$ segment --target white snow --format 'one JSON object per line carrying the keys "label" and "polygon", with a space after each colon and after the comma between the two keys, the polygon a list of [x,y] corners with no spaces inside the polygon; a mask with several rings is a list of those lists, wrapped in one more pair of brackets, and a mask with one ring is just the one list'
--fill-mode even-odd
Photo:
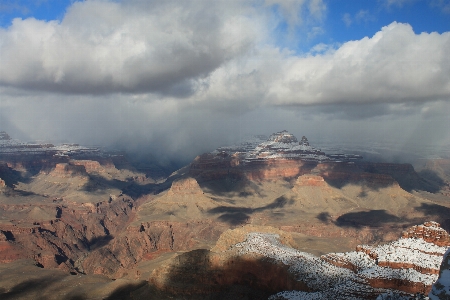
{"label": "white snow", "polygon": [[[427,274],[421,273],[412,268],[403,268],[395,269],[388,267],[382,267],[376,264],[376,261],[364,252],[360,251],[341,253],[332,253],[324,255],[322,259],[311,254],[299,251],[281,244],[277,234],[257,233],[248,233],[245,242],[238,243],[234,246],[240,255],[252,253],[258,254],[281,262],[289,267],[289,271],[294,275],[296,279],[305,283],[313,292],[287,291],[273,295],[270,299],[276,299],[276,297],[282,297],[286,299],[309,299],[313,300],[334,299],[363,299],[391,291],[390,290],[373,288],[368,284],[367,280],[377,279],[386,280],[396,280],[421,283],[430,286],[438,279],[438,274]],[[442,259],[442,253],[447,249],[426,242],[422,239],[416,239],[410,238],[375,247],[365,246],[378,255],[378,261],[385,259],[389,262],[403,262],[430,268],[438,268]],[[336,266],[325,260],[335,261],[338,265],[346,262],[356,267],[355,273],[349,269]],[[449,277],[445,283],[450,285],[450,270]]]}

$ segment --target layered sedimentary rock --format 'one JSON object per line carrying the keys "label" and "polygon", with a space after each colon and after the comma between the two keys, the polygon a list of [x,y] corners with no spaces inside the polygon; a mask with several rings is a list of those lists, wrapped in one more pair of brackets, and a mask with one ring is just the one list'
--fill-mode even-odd
{"label": "layered sedimentary rock", "polygon": [[209,221],[175,222],[166,221],[156,221],[152,222],[143,222],[138,226],[128,226],[125,232],[111,240],[103,247],[93,250],[82,262],[83,271],[89,274],[101,274],[116,278],[121,277],[131,269],[135,268],[139,263],[146,260],[153,259],[165,253],[175,251],[186,251],[197,248],[200,242],[205,241],[216,240],[225,229],[218,226]]}
{"label": "layered sedimentary rock", "polygon": [[57,163],[55,167],[50,173],[51,176],[62,177],[83,176],[87,175],[85,167],[81,165],[72,165],[65,163]]}
{"label": "layered sedimentary rock", "polygon": [[125,196],[121,199],[110,203],[107,202],[94,204],[90,203],[66,205],[57,204],[59,202],[42,204],[38,206],[26,204],[20,205],[2,205],[1,210],[6,210],[18,216],[25,215],[19,219],[0,223],[0,237],[2,245],[0,249],[0,261],[11,261],[26,258],[31,258],[45,268],[58,268],[78,272],[83,270],[78,268],[76,261],[84,257],[85,253],[112,239],[117,232],[122,230],[122,226],[128,221],[133,212],[133,201]]}
{"label": "layered sedimentary rock", "polygon": [[[159,288],[175,294],[206,294],[223,289],[229,289],[232,284],[245,284],[252,288],[265,291],[294,290],[281,292],[269,297],[273,299],[376,299],[380,294],[393,293],[405,297],[412,294],[426,294],[438,277],[439,266],[446,248],[416,237],[403,238],[385,245],[375,246],[358,246],[357,251],[342,253],[332,253],[319,257],[291,248],[296,245],[290,234],[271,227],[260,227],[248,225],[243,227],[227,231],[222,234],[214,248],[210,251],[204,250],[185,253],[166,265],[161,267],[153,272],[150,281]],[[422,224],[431,231],[440,231],[437,223]],[[447,267],[444,262],[440,272]],[[410,231],[418,231],[414,227]]]}
{"label": "layered sedimentary rock", "polygon": [[173,182],[170,189],[167,194],[168,196],[185,195],[191,195],[191,194],[195,195],[199,195],[203,194],[203,192],[197,182],[194,178],[187,178],[183,179],[177,180]]}
{"label": "layered sedimentary rock", "polygon": [[450,246],[450,238],[449,234],[445,230],[440,227],[438,223],[434,222],[427,222],[422,225],[417,225],[412,227],[408,230],[403,233],[403,238],[407,238],[422,239],[429,243],[435,244],[439,246]]}
{"label": "layered sedimentary rock", "polygon": [[[425,181],[419,177],[410,164],[395,164],[360,162],[361,156],[350,154],[338,154],[328,155],[310,145],[306,137],[302,137],[300,141],[288,131],[282,131],[273,134],[265,141],[258,143],[246,143],[241,147],[237,146],[220,148],[210,153],[206,153],[197,157],[190,166],[190,175],[203,181],[207,181],[228,178],[255,180],[267,180],[293,178],[310,173],[320,175],[332,184],[341,186],[350,183],[366,183],[373,186],[386,186],[396,184],[400,184],[404,189],[409,190],[426,185]],[[248,145],[255,146],[253,149]]]}
{"label": "layered sedimentary rock", "polygon": [[[328,290],[324,290],[314,295],[310,293],[285,292],[278,295],[286,299],[326,299],[335,293],[334,299],[345,299],[351,295],[359,299],[374,299],[383,290],[390,289],[400,293],[414,294],[418,293],[425,294],[429,292],[432,284],[436,280],[442,256],[450,243],[433,243],[441,237],[445,240],[449,236],[436,222],[428,222],[422,225],[410,228],[401,239],[384,245],[374,246],[361,245],[357,247],[357,252],[333,253],[322,256],[321,260],[338,267],[350,270],[350,275],[346,278],[341,276],[342,282]],[[421,236],[428,237],[434,236],[425,240]],[[354,288],[359,285],[358,289]]]}

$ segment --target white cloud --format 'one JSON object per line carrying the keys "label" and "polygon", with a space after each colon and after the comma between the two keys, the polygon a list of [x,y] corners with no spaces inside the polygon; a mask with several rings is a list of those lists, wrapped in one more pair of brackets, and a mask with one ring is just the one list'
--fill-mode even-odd
{"label": "white cloud", "polygon": [[2,62],[0,66],[0,84],[33,89],[73,93],[148,92],[158,92],[185,96],[191,93],[196,80],[205,76],[223,63],[249,50],[257,40],[258,23],[252,21],[244,14],[236,14],[231,11],[238,8],[222,2],[209,2],[195,1],[191,2],[153,1],[150,5],[140,1],[121,3],[98,1],[75,2],[70,8],[61,23],[54,21],[48,22],[31,19],[15,19],[10,27],[0,31],[0,58]]}
{"label": "white cloud", "polygon": [[281,104],[301,104],[305,105],[329,103],[387,103],[421,101],[429,101],[441,99],[450,100],[450,63],[446,51],[450,45],[450,33],[427,33],[415,34],[409,25],[394,22],[388,26],[384,27],[371,38],[366,37],[361,40],[347,42],[333,52],[321,55],[302,57],[288,57],[283,62],[282,72],[276,81],[272,83],[268,98],[272,103]]}
{"label": "white cloud", "polygon": [[[213,3],[198,1],[181,4],[175,1],[155,1],[151,3],[136,0],[122,3],[99,1],[77,2],[72,5],[61,22],[46,22],[33,19],[16,19],[9,28],[0,29],[0,85],[25,90],[37,90],[73,94],[110,94],[119,93],[160,95],[160,99],[183,98],[192,105],[208,103],[208,107],[221,111],[251,110],[262,105],[317,105],[337,103],[380,103],[421,102],[449,99],[450,94],[450,63],[446,52],[450,47],[450,33],[426,33],[416,34],[408,24],[393,23],[383,28],[372,37],[345,43],[339,46],[321,45],[321,52],[315,46],[308,55],[300,56],[279,48],[271,42],[270,28],[264,27],[267,16],[258,12],[257,7],[217,1]],[[310,7],[313,15],[325,9],[320,1],[271,1],[265,4],[277,4],[286,10],[297,11],[300,2]],[[322,27],[313,27],[309,35],[322,34]],[[367,12],[360,12],[361,18],[367,16]]]}
{"label": "white cloud", "polygon": [[[15,20],[9,28],[0,29],[0,130],[9,130],[38,138],[70,137],[81,143],[125,144],[171,156],[183,151],[187,157],[225,143],[243,133],[270,133],[281,129],[302,128],[308,131],[300,134],[316,134],[329,130],[333,135],[343,121],[349,129],[357,122],[385,118],[391,120],[398,116],[406,116],[406,123],[420,127],[420,119],[428,120],[437,115],[440,123],[443,119],[442,111],[448,111],[450,99],[450,61],[447,53],[450,48],[450,33],[415,33],[408,24],[392,23],[372,36],[338,45],[317,44],[309,53],[300,55],[275,44],[271,11],[272,5],[279,5],[286,13],[285,19],[297,26],[305,23],[305,13],[313,19],[306,27],[320,33],[320,19],[325,17],[326,8],[321,1],[277,1],[257,2],[221,1],[133,1],[120,2],[88,1],[74,3],[61,21],[46,22],[33,19]],[[334,129],[321,129],[326,120],[333,120]]]}

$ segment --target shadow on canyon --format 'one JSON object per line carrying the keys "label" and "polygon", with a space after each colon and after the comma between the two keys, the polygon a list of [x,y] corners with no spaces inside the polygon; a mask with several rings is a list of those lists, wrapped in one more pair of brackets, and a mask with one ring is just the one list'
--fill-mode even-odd
{"label": "shadow on canyon", "polygon": [[83,190],[90,193],[103,193],[104,190],[111,188],[116,188],[121,190],[125,194],[135,199],[148,194],[157,194],[161,192],[170,188],[171,184],[174,179],[166,181],[162,183],[147,183],[141,184],[134,181],[133,180],[123,181],[115,179],[107,179],[101,176],[93,174],[89,174],[89,181],[83,186]]}
{"label": "shadow on canyon", "polygon": [[435,171],[426,169],[427,170],[422,170],[417,174],[425,181],[427,185],[425,186],[428,188],[424,189],[424,190],[431,193],[435,193],[439,192],[441,188],[443,188],[446,184],[445,180],[436,172]]}
{"label": "shadow on canyon", "polygon": [[100,248],[105,246],[109,244],[114,238],[115,237],[110,234],[107,234],[107,235],[96,237],[95,237],[88,241],[89,249],[91,251],[93,251]]}
{"label": "shadow on canyon", "polygon": [[153,285],[149,284],[141,289],[131,293],[132,299],[240,299],[266,299],[272,294],[286,290],[305,290],[305,286],[302,282],[296,281],[294,275],[288,272],[288,267],[281,263],[277,263],[267,258],[254,258],[232,257],[222,261],[208,250],[204,249],[199,249],[184,253],[175,258],[171,265],[167,267],[163,283],[157,282]]}
{"label": "shadow on canyon", "polygon": [[[411,165],[407,164],[398,164],[399,171],[393,167],[386,170],[385,166],[391,164],[377,163],[359,163],[351,166],[345,165],[330,165],[323,176],[324,180],[330,185],[336,188],[341,189],[347,185],[352,184],[359,185],[366,189],[377,191],[382,188],[388,187],[398,183],[400,187],[406,191],[410,192],[414,190],[420,190],[432,193],[436,193],[444,187],[446,183],[435,171],[429,170],[424,170],[416,173]],[[365,197],[364,192],[361,196]]]}
{"label": "shadow on canyon", "polygon": [[250,217],[251,214],[268,210],[285,207],[286,205],[290,205],[294,203],[294,199],[289,199],[284,196],[280,196],[271,203],[267,205],[255,208],[245,207],[239,207],[219,206],[209,210],[208,211],[209,214],[221,214],[218,218],[219,220],[230,224],[231,225],[240,225],[246,223]]}
{"label": "shadow on canyon", "polygon": [[[65,276],[45,276],[38,279],[32,279],[21,282],[12,288],[6,293],[5,289],[0,289],[0,297],[2,300],[23,299],[34,299],[43,300],[49,298],[50,294],[54,296],[55,292],[52,288],[56,283],[57,285],[60,281],[64,280]],[[73,299],[72,297],[67,299]]]}
{"label": "shadow on canyon", "polygon": [[21,182],[26,183],[30,183],[32,179],[31,178],[30,176],[26,176],[26,175],[16,170],[8,168],[9,167],[3,168],[2,169],[1,162],[0,160],[0,178],[5,181],[6,186],[13,188],[18,184]]}
{"label": "shadow on canyon", "polygon": [[407,228],[406,227],[422,223],[426,221],[435,221],[441,224],[442,228],[450,232],[450,208],[435,204],[420,203],[422,204],[418,207],[413,208],[415,211],[423,213],[425,217],[409,218],[402,218],[389,213],[385,210],[373,210],[347,213],[340,216],[334,221],[328,212],[321,212],[315,218],[324,224],[333,224],[340,227],[347,228],[354,228],[359,229],[364,227],[373,228],[378,228],[386,225],[390,225]]}
{"label": "shadow on canyon", "polygon": [[[266,258],[232,257],[222,261],[208,250],[204,249],[199,249],[184,253],[175,258],[172,262],[160,275],[164,279],[157,281],[136,281],[121,285],[101,299],[115,300],[120,299],[150,299],[154,300],[177,299],[190,299],[194,300],[207,299],[218,299],[222,300],[235,299],[249,300],[266,299],[271,295],[281,291],[290,290],[306,290],[306,286],[301,282],[295,280],[295,276],[288,271],[288,266]],[[5,300],[20,299],[58,299],[81,300],[94,299],[90,293],[100,288],[105,281],[99,281],[97,287],[95,281],[88,280],[87,286],[78,285],[76,281],[72,280],[71,275],[61,276],[44,276],[38,279],[30,279],[19,283],[8,291],[0,288],[0,298]],[[66,280],[71,286],[65,285]]]}
{"label": "shadow on canyon", "polygon": [[414,209],[417,211],[424,213],[424,214],[433,218],[432,220],[437,222],[441,224],[441,227],[445,229],[448,232],[450,232],[450,208],[442,206],[437,204],[433,204],[421,203],[421,206]]}
{"label": "shadow on canyon", "polygon": [[244,179],[242,175],[236,174],[231,174],[233,175],[228,175],[223,178],[214,180],[202,180],[201,176],[195,180],[199,181],[198,182],[201,189],[216,196],[223,197],[231,197],[229,198],[237,197],[246,198],[255,194],[262,196],[266,196],[261,193],[261,189],[258,184],[255,183],[248,180]]}
{"label": "shadow on canyon", "polygon": [[370,227],[380,227],[388,223],[401,223],[402,219],[394,215],[390,214],[385,210],[369,210],[371,211],[355,212],[347,213],[342,215],[338,217],[334,223],[336,226],[343,227],[351,227],[355,228]]}
{"label": "shadow on canyon", "polygon": [[333,224],[340,227],[350,227],[359,229],[365,227],[380,227],[389,223],[403,223],[406,221],[394,215],[387,213],[386,210],[369,210],[371,211],[353,212],[344,214],[340,216],[334,221],[331,216],[328,212],[323,212],[318,214],[316,218],[324,224]]}

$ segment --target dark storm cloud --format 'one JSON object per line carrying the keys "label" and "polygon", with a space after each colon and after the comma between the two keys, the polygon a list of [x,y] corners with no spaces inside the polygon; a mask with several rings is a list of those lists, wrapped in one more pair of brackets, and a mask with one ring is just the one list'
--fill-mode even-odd
{"label": "dark storm cloud", "polygon": [[[447,53],[450,48],[450,33],[415,33],[409,24],[394,23],[382,28],[372,36],[338,45],[319,45],[306,54],[298,54],[276,45],[269,12],[277,4],[291,27],[312,23],[319,28],[326,8],[320,0],[298,1],[135,1],[96,1],[74,2],[61,21],[15,20],[11,26],[0,30],[0,124],[18,138],[45,139],[123,147],[131,151],[151,152],[161,157],[190,159],[200,153],[237,141],[252,133],[267,134],[284,129],[319,140],[336,136],[343,140],[363,140],[366,136],[389,137],[397,141],[405,137],[413,139],[415,131],[426,140],[435,136],[439,143],[450,143],[448,118],[450,97],[450,61]],[[303,22],[309,15],[315,22]]]}

